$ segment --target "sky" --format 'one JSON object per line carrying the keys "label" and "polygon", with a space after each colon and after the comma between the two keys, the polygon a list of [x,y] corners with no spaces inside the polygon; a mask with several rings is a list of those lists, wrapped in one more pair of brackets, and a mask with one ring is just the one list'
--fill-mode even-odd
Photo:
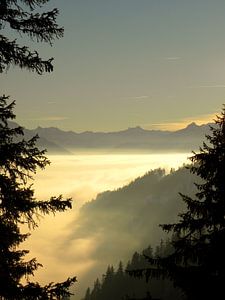
{"label": "sky", "polygon": [[57,22],[65,28],[65,36],[54,43],[53,47],[41,44],[31,44],[26,38],[21,41],[39,51],[44,58],[54,57],[54,72],[42,76],[13,67],[1,75],[0,84],[1,92],[16,100],[17,121],[26,128],[45,127],[58,127],[64,130],[83,131],[117,131],[131,127],[140,126],[146,129],[165,129],[174,130],[181,128],[194,121],[199,124],[211,122],[216,113],[220,113],[225,96],[225,2],[220,0],[75,0],[60,1],[52,0],[46,8],[58,7],[61,12]]}

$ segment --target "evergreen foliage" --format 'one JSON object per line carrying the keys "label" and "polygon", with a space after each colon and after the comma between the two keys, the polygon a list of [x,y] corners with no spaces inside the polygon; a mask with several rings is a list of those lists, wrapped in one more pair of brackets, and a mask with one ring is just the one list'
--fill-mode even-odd
{"label": "evergreen foliage", "polygon": [[[62,196],[52,198],[48,201],[37,201],[34,196],[34,191],[31,184],[34,175],[38,168],[43,169],[49,162],[45,156],[45,151],[40,151],[36,146],[37,136],[27,140],[22,139],[24,133],[22,127],[10,128],[8,121],[15,118],[13,111],[15,103],[7,104],[8,97],[1,95],[0,100],[0,299],[14,300],[27,299],[35,300],[56,299],[69,299],[70,295],[69,287],[77,280],[74,276],[61,283],[50,283],[44,287],[38,283],[30,282],[30,278],[41,264],[34,259],[24,261],[28,250],[21,250],[21,245],[28,237],[30,233],[22,233],[21,228],[26,226],[30,229],[37,227],[40,216],[72,208],[71,199],[63,200]],[[52,59],[45,60],[40,57],[38,51],[31,51],[29,47],[19,45],[16,39],[10,39],[6,36],[17,33],[21,37],[27,36],[34,42],[45,42],[51,45],[54,40],[63,36],[63,28],[59,27],[56,21],[58,10],[54,9],[50,11],[41,12],[43,6],[50,0],[0,0],[0,74],[13,65],[40,74],[53,71]]]}
{"label": "evergreen foliage", "polygon": [[37,136],[27,141],[22,139],[23,133],[22,127],[10,128],[7,121],[15,118],[13,111],[15,103],[7,104],[8,97],[2,96],[0,99],[0,299],[19,299],[43,300],[50,299],[64,299],[70,295],[69,288],[72,283],[76,281],[75,277],[69,278],[64,282],[55,284],[51,283],[43,287],[38,283],[30,282],[30,278],[41,264],[38,263],[35,258],[25,262],[25,257],[29,250],[21,250],[21,243],[28,238],[29,233],[22,233],[21,228],[26,226],[30,229],[34,228],[38,226],[38,221],[41,215],[54,214],[59,211],[64,211],[71,208],[71,199],[62,200],[62,196],[57,197],[53,197],[48,201],[37,201],[34,196],[34,191],[31,184],[34,175],[38,168],[42,169],[50,163],[45,156],[45,151],[40,151],[35,145]]}
{"label": "evergreen foliage", "polygon": [[135,252],[130,260],[124,269],[123,264],[120,260],[117,270],[115,272],[113,266],[108,266],[106,273],[102,276],[102,280],[97,279],[94,284],[93,289],[88,288],[84,297],[83,300],[130,300],[134,299],[147,300],[156,300],[159,296],[166,297],[163,299],[174,300],[181,300],[179,293],[173,288],[171,281],[155,280],[150,281],[152,282],[148,282],[143,278],[139,278],[139,280],[130,276],[127,271],[135,269],[138,270],[147,267],[148,263],[146,260],[145,256],[152,257],[156,257],[157,254],[156,251],[163,253],[168,251],[168,242],[163,242],[163,240],[154,252],[151,246],[142,251],[142,254]]}
{"label": "evergreen foliage", "polygon": [[186,211],[181,213],[179,221],[174,224],[166,224],[161,226],[165,231],[173,234],[174,238],[172,244],[174,249],[170,255],[163,256],[161,255],[157,258],[148,258],[151,266],[138,272],[130,272],[136,275],[145,276],[148,278],[168,278],[174,282],[175,286],[179,287],[183,292],[185,299],[222,299],[224,293],[225,271],[225,165],[225,109],[223,109],[221,115],[216,118],[214,126],[210,128],[212,134],[206,136],[208,143],[204,142],[198,153],[194,152],[191,158],[192,164],[189,171],[199,177],[199,181],[196,185],[197,189],[197,193],[192,197],[181,194],[182,199],[185,203],[187,207]]}
{"label": "evergreen foliage", "polygon": [[57,8],[46,12],[40,12],[40,8],[50,0],[0,0],[0,31],[2,32],[0,35],[0,73],[1,73],[12,65],[15,65],[41,74],[44,72],[51,72],[53,68],[52,62],[53,58],[45,60],[40,57],[38,51],[31,51],[29,47],[23,45],[19,45],[16,39],[11,40],[3,34],[4,28],[6,32],[12,30],[10,31],[17,33],[21,36],[27,35],[32,41],[41,42],[45,42],[52,45],[53,41],[63,36],[63,28],[60,28],[56,22],[58,12]]}

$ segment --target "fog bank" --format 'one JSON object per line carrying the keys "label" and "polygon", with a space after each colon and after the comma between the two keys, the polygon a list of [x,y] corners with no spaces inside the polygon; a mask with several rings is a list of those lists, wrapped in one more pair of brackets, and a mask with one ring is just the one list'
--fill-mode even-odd
{"label": "fog bank", "polygon": [[[97,194],[106,190],[113,190],[123,186],[138,177],[143,175],[151,169],[162,167],[168,171],[172,168],[176,168],[187,161],[187,154],[174,153],[172,154],[131,154],[101,155],[103,154],[64,156],[50,156],[51,164],[46,170],[38,172],[35,178],[34,187],[37,199],[45,199],[55,195],[63,194],[64,197],[72,197],[74,201],[72,210],[68,212],[46,217],[42,220],[38,229],[34,231],[25,246],[31,250],[30,257],[37,257],[38,261],[44,265],[36,274],[35,279],[45,282],[54,281],[62,281],[68,276],[76,275],[78,278],[78,282],[75,286],[78,294],[76,299],[79,299],[79,294],[83,294],[82,287],[86,287],[89,283],[83,281],[83,279],[87,280],[87,274],[91,274],[96,275],[96,272],[101,271],[98,267],[99,256],[95,253],[99,251],[99,243],[105,240],[105,236],[99,235],[99,231],[91,234],[76,235],[76,232],[84,232],[84,223],[79,212],[83,204],[95,198]],[[131,248],[135,248],[134,240],[130,240]],[[118,244],[124,247],[124,242],[118,240]],[[107,251],[102,242],[101,249]],[[79,231],[79,226],[83,226],[81,231]],[[113,247],[108,251],[112,253]],[[89,281],[93,280],[90,276]],[[118,246],[116,252],[118,252]]]}

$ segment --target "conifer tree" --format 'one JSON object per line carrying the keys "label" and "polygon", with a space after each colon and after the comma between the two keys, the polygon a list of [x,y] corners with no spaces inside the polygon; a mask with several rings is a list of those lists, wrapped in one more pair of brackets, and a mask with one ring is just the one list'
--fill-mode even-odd
{"label": "conifer tree", "polygon": [[199,177],[199,182],[196,183],[197,191],[194,198],[181,194],[182,199],[187,206],[186,211],[181,213],[179,221],[174,224],[167,224],[161,226],[166,231],[173,234],[175,238],[172,242],[173,250],[171,254],[164,257],[152,258],[148,258],[151,265],[150,268],[129,272],[137,276],[156,277],[163,278],[167,277],[173,281],[175,285],[182,290],[186,299],[196,300],[203,299],[224,299],[225,267],[225,108],[223,108],[221,115],[216,118],[214,126],[210,128],[212,133],[206,136],[208,143],[204,142],[198,153],[194,152],[191,158],[192,164],[190,168],[191,172]]}
{"label": "conifer tree", "polygon": [[[29,261],[25,261],[25,255],[30,251],[26,250],[21,250],[20,244],[28,238],[29,233],[25,234],[21,232],[21,227],[27,225],[29,229],[34,228],[38,225],[38,220],[39,216],[66,210],[71,207],[71,199],[62,200],[62,196],[57,197],[53,197],[48,201],[37,201],[34,196],[34,192],[31,185],[32,177],[38,168],[44,169],[49,162],[45,156],[45,151],[41,151],[35,146],[37,138],[36,136],[26,142],[23,138],[23,127],[10,128],[8,121],[15,118],[13,111],[15,103],[7,104],[8,97],[2,95],[0,98],[0,299],[15,300],[24,300],[69,299],[70,294],[69,289],[72,283],[76,281],[75,277],[69,278],[64,282],[42,286],[38,283],[30,282],[30,278],[41,265],[34,258]],[[0,0],[0,73],[2,73],[12,65],[38,73],[49,72],[53,71],[52,58],[46,60],[41,58],[37,51],[32,51],[29,47],[19,44],[16,39],[10,39],[6,36],[15,36],[15,32],[21,37],[26,36],[34,42],[45,42],[52,45],[53,41],[63,36],[63,28],[59,27],[56,21],[58,10],[54,9],[50,11],[43,11],[42,7],[50,1],[48,0]]]}
{"label": "conifer tree", "polygon": [[114,267],[112,266],[108,266],[107,269],[106,274],[103,275],[102,285],[103,283],[103,285],[107,285],[112,279],[114,275]]}
{"label": "conifer tree", "polygon": [[34,71],[41,75],[44,72],[50,72],[53,70],[52,59],[42,59],[36,50],[31,50],[28,46],[20,45],[16,38],[10,40],[7,36],[11,32],[14,37],[17,32],[20,37],[26,36],[35,42],[44,42],[52,45],[53,41],[63,36],[63,28],[59,27],[56,21],[58,10],[54,9],[50,11],[42,11],[42,7],[50,0],[0,0],[0,73],[1,73],[12,65],[27,69],[30,71]]}
{"label": "conifer tree", "polygon": [[94,286],[92,291],[91,296],[93,300],[97,300],[101,298],[101,284],[99,279],[97,278],[95,282],[94,281]]}
{"label": "conifer tree", "polygon": [[91,296],[90,287],[88,287],[85,294],[84,300],[91,300]]}
{"label": "conifer tree", "polygon": [[123,266],[123,265],[122,261],[120,261],[118,266],[117,275],[122,276],[124,275]]}
{"label": "conifer tree", "polygon": [[35,259],[25,261],[25,255],[30,251],[26,250],[21,250],[20,244],[28,238],[29,233],[21,233],[21,227],[26,225],[30,228],[35,228],[38,224],[38,219],[40,215],[45,215],[62,211],[71,208],[71,199],[62,200],[62,196],[57,197],[53,197],[48,201],[37,201],[34,196],[34,191],[31,184],[33,175],[38,168],[44,169],[49,162],[45,156],[45,151],[40,151],[35,145],[37,138],[36,136],[26,142],[22,137],[24,133],[22,127],[10,128],[8,121],[15,118],[13,111],[14,103],[7,104],[8,97],[2,96],[0,99],[0,299],[15,300],[25,299],[30,300],[63,299],[70,295],[69,288],[76,279],[70,278],[64,282],[55,284],[51,283],[46,286],[42,286],[38,283],[34,283],[30,282],[30,278],[40,265]]}

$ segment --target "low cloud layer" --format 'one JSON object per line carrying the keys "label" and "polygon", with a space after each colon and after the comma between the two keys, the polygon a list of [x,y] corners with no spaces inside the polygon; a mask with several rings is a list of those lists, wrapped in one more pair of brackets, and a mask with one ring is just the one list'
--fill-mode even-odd
{"label": "low cloud layer", "polygon": [[[45,266],[37,272],[35,279],[45,283],[52,281],[62,281],[68,276],[76,275],[78,279],[75,289],[77,295],[74,299],[79,299],[86,287],[92,283],[94,278],[104,272],[107,264],[112,263],[116,264],[121,259],[127,260],[133,251],[145,246],[143,241],[148,240],[148,235],[153,236],[153,232],[157,232],[158,228],[157,214],[151,216],[151,220],[155,225],[147,231],[143,231],[146,220],[144,215],[142,220],[135,216],[134,212],[143,215],[144,211],[138,211],[135,207],[135,198],[138,204],[139,195],[142,201],[154,201],[150,199],[145,200],[141,192],[142,188],[137,189],[137,194],[131,193],[125,189],[114,193],[107,192],[99,195],[96,200],[82,207],[83,204],[95,198],[98,192],[117,188],[126,184],[137,177],[162,164],[169,170],[170,167],[176,167],[185,161],[186,154],[172,154],[168,155],[114,155],[110,156],[104,155],[88,156],[59,156],[51,157],[52,165],[40,173],[36,178],[34,187],[39,199],[46,199],[53,195],[64,194],[65,197],[74,197],[73,210],[54,216],[48,216],[40,221],[40,227],[33,232],[29,240],[23,247],[31,250],[30,257],[35,257]],[[127,197],[132,199],[129,205]]]}

